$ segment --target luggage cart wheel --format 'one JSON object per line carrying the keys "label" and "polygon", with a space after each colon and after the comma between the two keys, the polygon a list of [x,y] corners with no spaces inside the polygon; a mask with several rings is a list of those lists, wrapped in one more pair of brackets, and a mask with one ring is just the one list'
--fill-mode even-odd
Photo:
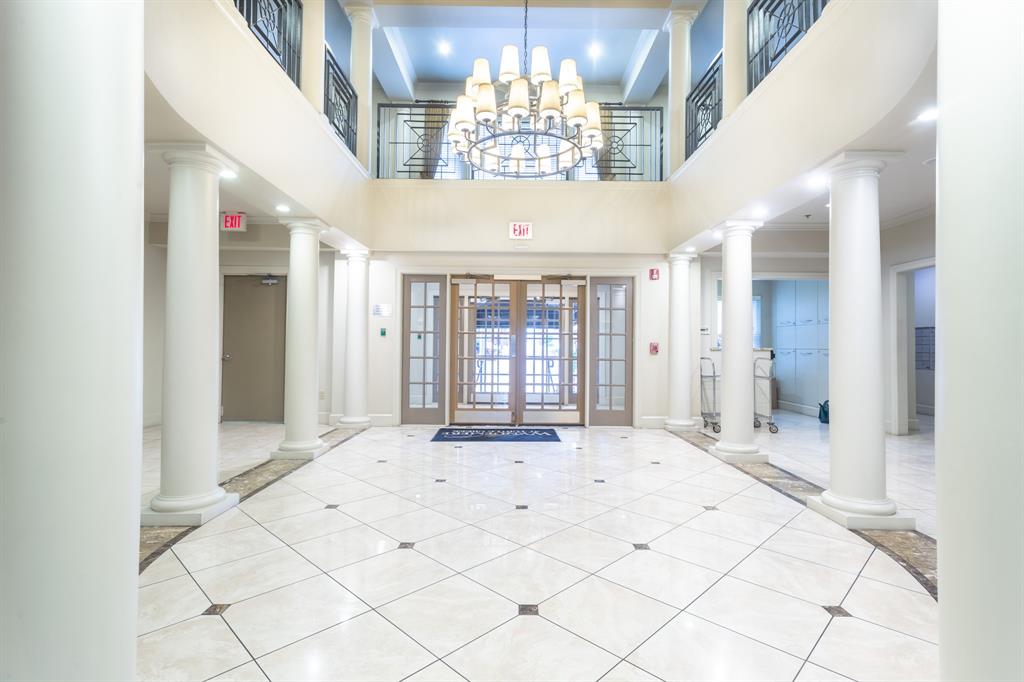
{"label": "luggage cart wheel", "polygon": [[708,428],[709,424],[708,420],[706,418],[703,420],[704,426],[704,428]]}
{"label": "luggage cart wheel", "polygon": [[769,432],[773,434],[778,433],[779,429],[777,425],[773,424],[769,424]]}
{"label": "luggage cart wheel", "polygon": [[753,424],[754,426],[754,428],[760,428],[761,426],[762,425],[760,420],[759,419],[755,419]]}
{"label": "luggage cart wheel", "polygon": [[721,428],[720,424],[717,424],[717,423],[713,425],[713,432],[715,433],[719,433],[721,432]]}

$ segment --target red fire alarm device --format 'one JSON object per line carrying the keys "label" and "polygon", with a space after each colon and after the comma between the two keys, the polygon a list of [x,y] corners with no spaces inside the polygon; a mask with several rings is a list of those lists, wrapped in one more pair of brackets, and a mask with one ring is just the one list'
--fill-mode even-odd
{"label": "red fire alarm device", "polygon": [[660,279],[660,268],[649,268],[649,278],[652,282]]}
{"label": "red fire alarm device", "polygon": [[659,353],[660,347],[658,342],[649,342],[649,353],[652,355],[656,355]]}

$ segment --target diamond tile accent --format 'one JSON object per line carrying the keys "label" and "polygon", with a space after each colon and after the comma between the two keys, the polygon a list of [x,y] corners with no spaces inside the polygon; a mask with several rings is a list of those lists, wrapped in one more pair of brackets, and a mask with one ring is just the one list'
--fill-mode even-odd
{"label": "diamond tile accent", "polygon": [[514,463],[517,464],[522,464],[525,462],[522,460],[515,460]]}
{"label": "diamond tile accent", "polygon": [[524,616],[539,616],[539,605],[518,605],[518,611],[519,615]]}
{"label": "diamond tile accent", "polygon": [[644,543],[634,543],[633,546],[635,550],[650,550],[650,546],[648,544]]}
{"label": "diamond tile accent", "polygon": [[439,478],[437,479],[435,479],[435,483],[443,483],[447,481],[447,479]]}
{"label": "diamond tile accent", "polygon": [[327,504],[329,505],[325,505],[325,509],[338,509],[339,505],[337,504]]}
{"label": "diamond tile accent", "polygon": [[604,479],[594,479],[594,482],[597,483],[604,483],[607,481]]}
{"label": "diamond tile accent", "polygon": [[850,613],[845,609],[841,606],[822,606],[828,613],[834,617],[852,617]]}
{"label": "diamond tile accent", "polygon": [[400,542],[398,548],[399,549],[413,549],[415,544],[414,542]]}
{"label": "diamond tile accent", "polygon": [[707,511],[714,511],[718,510],[718,506],[709,505],[705,505],[704,508]]}
{"label": "diamond tile accent", "polygon": [[215,616],[223,614],[232,604],[211,604],[201,615],[211,616]]}
{"label": "diamond tile accent", "polygon": [[524,510],[528,509],[528,505],[516,505],[515,509],[516,508],[518,510]]}

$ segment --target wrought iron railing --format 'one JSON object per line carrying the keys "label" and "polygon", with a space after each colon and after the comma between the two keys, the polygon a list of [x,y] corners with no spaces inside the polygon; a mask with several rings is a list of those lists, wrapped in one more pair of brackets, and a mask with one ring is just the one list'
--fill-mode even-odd
{"label": "wrought iron railing", "polygon": [[[405,104],[379,104],[377,134],[377,178],[458,179],[495,179],[492,175],[477,170],[457,154],[447,138],[447,124],[454,102],[418,102]],[[662,109],[658,107],[636,107],[602,103],[602,124],[606,144],[596,158],[588,158],[584,164],[565,173],[548,176],[545,180],[657,181],[662,179]]]}
{"label": "wrought iron railing", "polygon": [[720,52],[706,72],[692,89],[686,99],[686,128],[685,149],[688,157],[708,139],[722,119],[723,85],[722,56]]}
{"label": "wrought iron railing", "polygon": [[269,53],[282,67],[293,82],[299,84],[300,72],[302,20],[302,4],[300,0],[234,0],[235,5],[256,37]]}
{"label": "wrought iron railing", "polygon": [[353,87],[333,56],[329,48],[325,44],[325,65],[324,112],[335,131],[354,154],[357,134],[356,122],[358,98]]}
{"label": "wrought iron railing", "polygon": [[748,8],[748,92],[753,90],[799,41],[820,16],[828,0],[754,0]]}

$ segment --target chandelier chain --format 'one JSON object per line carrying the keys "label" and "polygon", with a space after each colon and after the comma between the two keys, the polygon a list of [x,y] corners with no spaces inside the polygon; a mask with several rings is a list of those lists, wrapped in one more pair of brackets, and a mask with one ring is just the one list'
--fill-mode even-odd
{"label": "chandelier chain", "polygon": [[524,0],[524,22],[523,27],[524,31],[523,44],[523,53],[522,57],[523,65],[523,73],[527,73],[527,59],[528,45],[527,41],[528,31],[528,0]]}

